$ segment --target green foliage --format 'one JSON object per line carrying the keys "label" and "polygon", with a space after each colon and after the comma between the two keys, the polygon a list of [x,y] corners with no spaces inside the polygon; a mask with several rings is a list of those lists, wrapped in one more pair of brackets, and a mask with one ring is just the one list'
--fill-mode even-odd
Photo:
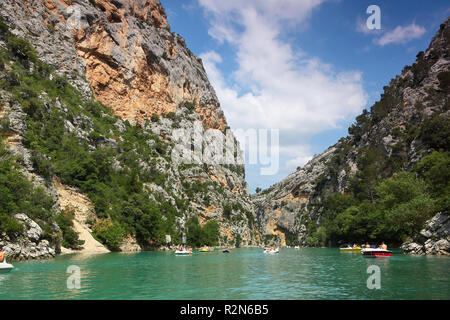
{"label": "green foliage", "polygon": [[363,156],[360,157],[357,162],[358,166],[358,171],[356,175],[351,179],[350,184],[350,189],[355,196],[357,198],[361,200],[365,199],[369,199],[374,202],[375,187],[378,182],[381,178],[386,165],[385,160],[380,149],[373,148],[365,151]]}
{"label": "green foliage", "polygon": [[433,152],[432,154],[423,158],[416,166],[416,170],[426,183],[428,189],[433,196],[433,197],[437,199],[437,210],[449,213],[450,197],[450,156],[449,152]]}
{"label": "green foliage", "polygon": [[109,219],[101,219],[92,228],[94,236],[99,239],[111,250],[117,250],[119,247],[122,241],[125,236],[125,232],[123,228],[119,224],[114,222]]}
{"label": "green foliage", "polygon": [[268,234],[264,235],[264,236],[263,240],[265,244],[268,244],[272,242],[277,241],[279,240],[279,236],[274,234]]}
{"label": "green foliage", "polygon": [[314,247],[322,247],[326,245],[327,236],[325,227],[320,226],[312,233],[310,237],[309,236],[306,240],[305,239],[306,245]]}
{"label": "green foliage", "polygon": [[448,93],[449,91],[450,93],[450,71],[444,71],[440,73],[439,73],[437,77],[440,82],[439,87],[439,88]]}
{"label": "green foliage", "polygon": [[11,237],[17,234],[20,234],[23,230],[23,225],[11,217],[5,214],[0,214],[0,229],[1,231],[6,233],[7,235]]}
{"label": "green foliage", "polygon": [[242,238],[240,234],[236,234],[235,239],[235,247],[238,248],[239,248],[242,242]]}
{"label": "green foliage", "polygon": [[245,214],[247,218],[248,224],[251,230],[256,224],[256,221],[254,215],[249,211],[245,211]]}
{"label": "green foliage", "polygon": [[210,246],[214,246],[218,244],[219,234],[219,226],[216,220],[212,220],[208,221],[202,228],[200,225],[197,217],[191,217],[186,223],[185,227],[187,228],[187,235],[186,239],[188,245],[195,247],[200,247],[206,245]]}
{"label": "green foliage", "polygon": [[181,105],[181,107],[183,107],[187,109],[189,113],[193,113],[195,110],[196,105],[196,101],[194,100],[193,102],[187,101],[183,102]]}
{"label": "green foliage", "polygon": [[17,213],[25,213],[31,218],[38,219],[49,222],[53,212],[53,201],[51,197],[47,196],[42,188],[34,188],[33,184],[20,172],[19,167],[14,158],[6,151],[4,146],[0,144],[0,159],[3,159],[0,163],[0,214],[6,214],[11,216]]}
{"label": "green foliage", "polygon": [[14,234],[22,230],[21,224],[15,221],[12,216],[18,213],[24,213],[32,219],[40,223],[43,228],[49,225],[53,222],[53,199],[47,195],[42,188],[35,188],[32,183],[28,180],[20,170],[20,166],[18,165],[16,160],[7,150],[0,140],[0,222],[1,230],[5,230],[8,234]]}
{"label": "green foliage", "polygon": [[0,34],[5,35],[7,35],[9,32],[9,28],[7,24],[3,21],[2,17],[0,17]]}
{"label": "green foliage", "polygon": [[359,141],[362,135],[366,132],[367,132],[371,125],[371,121],[370,112],[369,112],[365,109],[364,109],[361,115],[357,116],[356,118],[356,122],[352,125],[350,126],[348,130],[349,134],[354,135],[357,142],[358,141]]}
{"label": "green foliage", "polygon": [[151,121],[154,122],[158,122],[159,120],[159,116],[157,114],[153,114],[151,117]]}
{"label": "green foliage", "polygon": [[426,77],[430,69],[430,66],[424,58],[424,52],[422,51],[417,54],[417,61],[412,65],[411,69],[413,73],[414,77],[414,85],[419,85],[422,80]]}
{"label": "green foliage", "polygon": [[368,241],[386,241],[392,244],[399,244],[407,237],[420,231],[424,224],[435,212],[435,202],[426,191],[426,184],[412,173],[402,172],[390,178],[380,181],[374,188],[374,201],[362,200],[355,199],[350,196],[336,195],[329,197],[325,203],[324,221],[320,226],[326,228],[313,235],[311,241],[324,243],[329,240],[332,244],[353,243],[362,243]]}
{"label": "green foliage", "polygon": [[63,235],[62,246],[68,248],[75,249],[79,249],[80,245],[84,244],[84,240],[80,240],[78,235],[73,228],[74,213],[71,210],[70,212],[62,211],[55,219],[55,221],[61,229]]}
{"label": "green foliage", "polygon": [[7,46],[9,50],[24,66],[28,66],[28,62],[37,62],[37,57],[36,52],[32,45],[26,40],[18,37],[9,36],[8,39]]}
{"label": "green foliage", "polygon": [[218,222],[214,220],[209,220],[203,227],[203,237],[205,245],[211,246],[215,246],[218,245],[219,231],[219,226]]}
{"label": "green foliage", "polygon": [[40,154],[36,152],[31,156],[31,160],[36,171],[36,173],[48,180],[52,177],[53,173],[53,167],[50,160],[46,158],[41,154]]}
{"label": "green foliage", "polygon": [[226,219],[230,219],[232,214],[232,212],[233,210],[231,205],[227,204],[226,203],[223,207],[223,214]]}
{"label": "green foliage", "polygon": [[165,113],[165,117],[173,121],[174,120],[176,119],[176,114],[174,112],[170,112],[166,114]]}
{"label": "green foliage", "polygon": [[430,117],[424,120],[420,132],[420,136],[423,142],[432,148],[438,151],[441,150],[450,150],[450,117],[442,114],[435,113]]}
{"label": "green foliage", "polygon": [[378,123],[382,119],[396,106],[402,103],[402,98],[397,89],[390,87],[385,86],[383,95],[381,93],[381,99],[372,106],[370,111],[371,115],[371,119],[373,123]]}

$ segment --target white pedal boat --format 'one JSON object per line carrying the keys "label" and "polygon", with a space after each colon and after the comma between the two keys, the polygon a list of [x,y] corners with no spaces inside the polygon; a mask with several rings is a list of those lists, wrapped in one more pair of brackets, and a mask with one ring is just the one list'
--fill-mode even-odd
{"label": "white pedal boat", "polygon": [[187,255],[191,254],[191,251],[185,250],[176,250],[175,253],[177,255]]}
{"label": "white pedal boat", "polygon": [[0,273],[5,273],[10,271],[14,268],[13,265],[6,262],[6,257],[2,263],[0,263]]}
{"label": "white pedal boat", "polygon": [[275,249],[266,248],[264,251],[264,253],[269,254],[275,254],[279,253],[279,248]]}

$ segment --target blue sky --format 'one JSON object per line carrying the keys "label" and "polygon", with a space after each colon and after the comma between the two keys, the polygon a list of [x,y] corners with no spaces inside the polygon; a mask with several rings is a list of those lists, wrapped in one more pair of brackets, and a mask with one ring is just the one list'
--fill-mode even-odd
{"label": "blue sky", "polygon": [[[323,151],[347,134],[347,128],[364,108],[368,108],[379,99],[383,87],[407,65],[412,65],[418,52],[426,49],[442,21],[450,15],[450,3],[444,0],[422,1],[391,0],[381,1],[347,0],[161,0],[167,14],[171,30],[181,35],[192,52],[201,57],[210,80],[215,89],[231,129],[278,129],[280,138],[280,163],[278,173],[271,175],[261,175],[260,165],[246,165],[246,178],[252,193],[256,187],[265,188],[283,179],[298,166],[302,166],[314,155]],[[381,30],[367,30],[366,21],[370,15],[365,12],[369,5],[378,5],[381,10]]]}

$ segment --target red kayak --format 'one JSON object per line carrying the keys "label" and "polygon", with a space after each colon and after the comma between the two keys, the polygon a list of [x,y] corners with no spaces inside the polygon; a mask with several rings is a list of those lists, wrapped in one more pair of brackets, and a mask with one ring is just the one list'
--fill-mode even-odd
{"label": "red kayak", "polygon": [[365,257],[388,257],[392,255],[392,253],[391,251],[377,248],[378,249],[372,248],[366,248],[361,250],[361,255],[363,255]]}

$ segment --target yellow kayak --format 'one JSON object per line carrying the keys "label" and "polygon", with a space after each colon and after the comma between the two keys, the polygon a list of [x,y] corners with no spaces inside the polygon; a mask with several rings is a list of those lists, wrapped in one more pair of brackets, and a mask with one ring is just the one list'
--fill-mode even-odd
{"label": "yellow kayak", "polygon": [[346,247],[344,248],[340,248],[340,251],[343,252],[360,252],[362,248],[360,247]]}

